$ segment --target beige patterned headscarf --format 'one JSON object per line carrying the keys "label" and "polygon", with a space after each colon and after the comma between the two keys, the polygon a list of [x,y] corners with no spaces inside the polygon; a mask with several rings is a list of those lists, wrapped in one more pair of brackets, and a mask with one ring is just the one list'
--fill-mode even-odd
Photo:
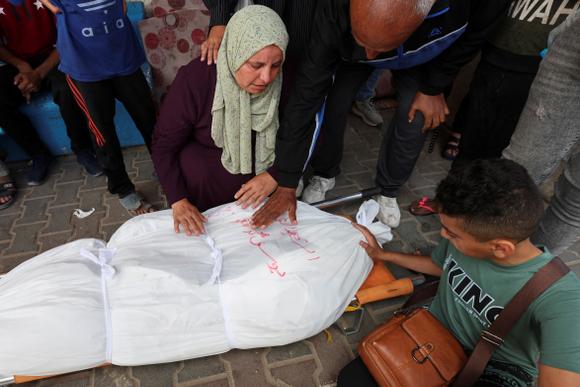
{"label": "beige patterned headscarf", "polygon": [[233,174],[252,174],[252,130],[256,132],[255,153],[255,174],[262,172],[273,163],[275,156],[274,152],[277,130],[279,126],[278,113],[282,79],[281,72],[276,78],[262,93],[252,95],[238,86],[235,79],[235,72],[250,58],[266,46],[275,45],[284,53],[288,43],[288,36],[284,23],[272,9],[258,5],[252,5],[244,8],[233,15],[226,28],[223,40],[218,53],[217,68],[217,80],[212,109],[212,125],[211,134],[216,146],[223,149],[221,160],[226,170]]}

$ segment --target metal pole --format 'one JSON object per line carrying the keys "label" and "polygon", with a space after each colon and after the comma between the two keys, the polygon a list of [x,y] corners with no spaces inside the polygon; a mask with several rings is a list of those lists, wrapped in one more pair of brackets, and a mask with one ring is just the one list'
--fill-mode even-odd
{"label": "metal pole", "polygon": [[334,207],[343,204],[358,200],[363,200],[379,194],[380,194],[380,187],[371,187],[356,193],[332,199],[325,200],[311,204],[315,207],[320,209],[324,209]]}
{"label": "metal pole", "polygon": [[13,384],[15,380],[14,381],[14,377],[9,377],[1,376],[0,374],[0,386],[7,386]]}

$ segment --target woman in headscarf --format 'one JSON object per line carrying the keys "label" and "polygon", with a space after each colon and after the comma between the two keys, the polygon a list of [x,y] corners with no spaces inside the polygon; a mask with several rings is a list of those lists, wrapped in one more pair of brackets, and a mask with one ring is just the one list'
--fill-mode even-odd
{"label": "woman in headscarf", "polygon": [[278,108],[282,81],[280,71],[288,41],[288,34],[280,17],[271,8],[256,5],[246,7],[235,14],[229,22],[219,51],[217,65],[208,66],[196,59],[180,69],[164,101],[153,137],[152,156],[159,178],[173,212],[175,231],[184,230],[187,235],[198,235],[204,232],[205,217],[200,213],[206,209],[235,200],[244,207],[251,205],[255,207],[276,188],[277,183],[271,175],[278,120]]}

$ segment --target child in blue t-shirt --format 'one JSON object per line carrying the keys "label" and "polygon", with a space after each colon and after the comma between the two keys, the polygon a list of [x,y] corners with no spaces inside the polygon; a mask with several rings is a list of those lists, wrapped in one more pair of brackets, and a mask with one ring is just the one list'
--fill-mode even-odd
{"label": "child in blue t-shirt", "polygon": [[[538,189],[524,168],[513,161],[503,159],[475,160],[452,171],[438,186],[435,200],[439,210],[442,240],[430,256],[397,253],[383,250],[369,230],[356,224],[367,240],[359,243],[374,260],[384,260],[412,270],[441,277],[437,293],[430,309],[431,313],[454,334],[457,339],[468,351],[472,351],[483,330],[488,329],[506,305],[533,275],[554,257],[545,247],[532,244],[529,238],[537,226],[543,214],[543,201]],[[569,272],[533,301],[496,350],[476,386],[533,386],[535,382],[539,387],[552,386],[572,387],[580,385],[580,337],[577,332],[580,328],[580,283],[574,273]],[[376,386],[361,361],[357,359],[342,371],[337,386]]]}
{"label": "child in blue t-shirt", "polygon": [[56,14],[58,38],[57,47],[61,60],[59,69],[67,75],[67,82],[75,97],[77,102],[87,117],[98,159],[108,180],[108,189],[110,193],[118,195],[122,204],[131,214],[135,215],[153,211],[152,207],[137,192],[126,171],[121,150],[114,123],[115,99],[121,101],[131,116],[149,148],[155,121],[155,109],[149,87],[140,68],[145,59],[144,53],[126,13],[126,3],[122,0],[42,0]]}

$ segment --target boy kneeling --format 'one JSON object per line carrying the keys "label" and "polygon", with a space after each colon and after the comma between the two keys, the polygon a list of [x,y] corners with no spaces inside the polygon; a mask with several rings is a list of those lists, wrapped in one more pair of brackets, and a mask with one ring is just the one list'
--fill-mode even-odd
{"label": "boy kneeling", "polygon": [[[481,331],[488,328],[509,301],[528,280],[553,257],[543,246],[535,246],[528,240],[543,214],[543,204],[539,191],[523,167],[509,160],[478,160],[461,169],[451,172],[438,186],[436,196],[442,229],[441,234],[443,238],[430,257],[384,251],[370,232],[362,226],[355,225],[364,235],[367,241],[359,242],[371,258],[388,261],[416,271],[441,277],[439,288],[430,309],[431,313],[446,326],[468,351],[472,351],[480,336]],[[558,281],[533,302],[509,333],[504,342],[494,353],[478,385],[509,386],[531,386],[536,378],[539,386],[580,386],[580,282],[571,271]],[[368,380],[368,374],[352,375],[355,370],[364,371],[360,364],[352,363],[339,376],[339,386],[352,384],[353,379],[359,381]]]}

